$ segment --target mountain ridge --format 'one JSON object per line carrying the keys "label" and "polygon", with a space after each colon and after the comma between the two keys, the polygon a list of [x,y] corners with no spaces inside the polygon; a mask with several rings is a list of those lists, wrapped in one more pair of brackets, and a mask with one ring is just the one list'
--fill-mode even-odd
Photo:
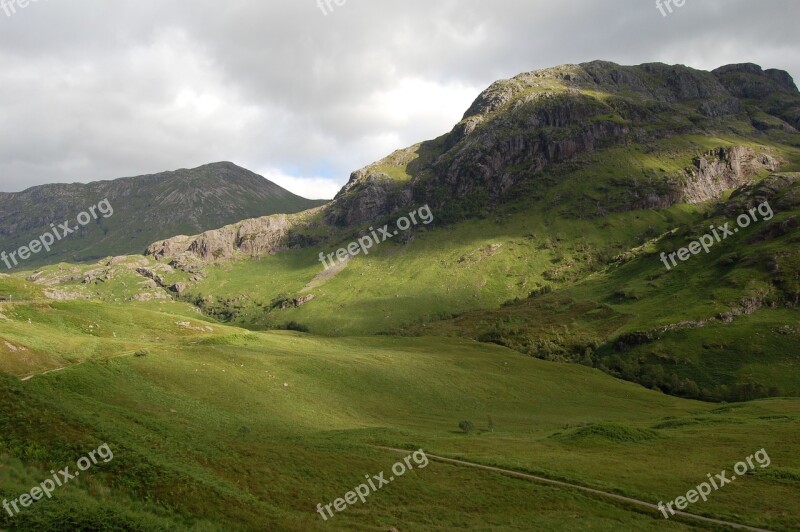
{"label": "mountain ridge", "polygon": [[[788,73],[774,69],[766,71],[753,64],[729,65],[711,73],[679,65],[651,63],[635,66],[624,66],[602,60],[578,65],[566,65],[520,74],[508,80],[497,81],[479,95],[458,124],[448,133],[438,139],[421,144],[413,161],[393,165],[407,169],[409,181],[400,193],[392,188],[393,176],[382,167],[393,166],[387,158],[353,173],[349,182],[335,200],[345,206],[328,219],[335,224],[364,223],[378,211],[409,207],[409,198],[434,196],[436,203],[447,205],[453,199],[474,195],[476,204],[497,202],[521,181],[553,164],[572,160],[577,155],[628,142],[652,143],[662,138],[691,132],[702,134],[721,125],[720,120],[745,120],[761,131],[788,125],[792,134],[800,127],[800,93]],[[763,111],[778,113],[771,118],[791,122],[778,125],[757,115]],[[465,212],[454,212],[451,217],[458,220],[481,209],[468,206]],[[777,103],[769,101],[776,93]],[[435,153],[421,153],[427,148]],[[753,102],[745,97],[762,99]]]}
{"label": "mountain ridge", "polygon": [[149,243],[163,237],[206,230],[243,219],[271,214],[300,212],[326,202],[302,198],[250,171],[229,162],[217,162],[195,168],[85,183],[39,185],[20,192],[0,193],[0,247],[9,250],[26,244],[48,229],[50,223],[73,219],[81,212],[106,198],[116,211],[112,217],[100,220],[53,247],[53,253],[30,261],[32,265],[62,260],[73,261],[91,260],[107,256],[142,252]]}
{"label": "mountain ridge", "polygon": [[[596,214],[653,207],[664,208],[683,201],[707,201],[718,197],[725,189],[743,185],[757,176],[779,170],[783,160],[770,145],[777,134],[796,135],[795,112],[800,116],[800,93],[788,72],[747,63],[727,65],[710,72],[684,66],[659,63],[625,66],[602,60],[523,73],[506,80],[496,81],[478,95],[459,123],[441,137],[402,149],[355,172],[330,204],[298,226],[282,227],[278,240],[260,221],[252,221],[244,234],[230,226],[219,230],[232,236],[218,239],[215,232],[152,243],[146,254],[180,253],[182,245],[209,250],[214,247],[208,239],[217,241],[220,247],[200,255],[205,261],[211,257],[229,258],[236,254],[236,243],[264,238],[273,245],[256,247],[258,254],[320,241],[316,236],[322,226],[335,233],[374,223],[423,201],[439,212],[436,223],[447,224],[481,215],[511,198],[553,185],[548,173],[558,173],[559,166],[569,166],[593,154],[637,143],[656,159],[659,142],[684,135],[718,135],[721,131],[738,142],[681,147],[680,163],[673,168],[648,168],[642,179],[619,184],[611,198],[605,183],[579,194],[593,196]],[[292,228],[311,237],[288,240]]]}

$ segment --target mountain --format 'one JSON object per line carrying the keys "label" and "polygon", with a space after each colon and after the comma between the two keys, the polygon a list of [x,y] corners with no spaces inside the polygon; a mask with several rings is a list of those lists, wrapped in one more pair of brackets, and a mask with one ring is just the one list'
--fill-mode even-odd
{"label": "mountain", "polygon": [[[711,72],[660,64],[633,66],[594,62],[542,70],[495,83],[480,95],[449,134],[397,152],[352,174],[350,181],[330,204],[304,214],[248,220],[200,235],[173,238],[150,245],[146,254],[177,269],[167,286],[180,285],[180,295],[216,318],[257,329],[299,325],[321,334],[441,334],[497,343],[538,358],[582,363],[669,393],[708,400],[735,400],[781,394],[800,395],[800,378],[792,368],[800,360],[795,323],[800,269],[794,229],[799,218],[800,94],[788,73],[748,64],[730,65]],[[317,255],[330,253],[425,204],[432,210],[434,222],[407,232],[335,268],[323,271]],[[775,209],[773,218],[762,219],[689,262],[667,271],[661,258],[702,237],[712,223],[722,226],[767,201]],[[740,338],[738,342],[715,342],[716,334]]]}
{"label": "mountain", "polygon": [[[279,213],[291,213],[305,210],[324,203],[299,197],[258,175],[228,162],[222,162],[190,169],[83,184],[53,184],[34,187],[19,193],[0,193],[0,248],[10,252],[51,230],[50,223],[58,225],[67,220],[74,229],[79,214],[107,199],[111,208],[97,209],[88,224],[57,242],[49,253],[38,253],[19,268],[45,263],[94,260],[105,256],[139,253],[152,241],[177,234],[193,234],[247,218]],[[105,217],[113,210],[113,215]]]}
{"label": "mountain", "polygon": [[[0,511],[0,529],[62,530],[66,521],[84,529],[335,530],[545,529],[640,530],[710,526],[687,513],[667,520],[652,505],[675,500],[716,471],[737,472],[736,486],[721,489],[686,512],[756,529],[795,530],[800,519],[800,371],[800,134],[796,127],[798,93],[787,73],[737,64],[710,72],[657,64],[629,67],[596,61],[533,72],[495,83],[479,97],[449,134],[398,152],[357,172],[332,202],[306,211],[240,220],[193,236],[172,236],[148,245],[145,255],[107,258],[95,263],[60,264],[0,277],[0,486],[10,505],[52,472],[107,444],[114,457],[81,470],[80,481],[21,511]],[[318,513],[324,505],[342,508],[354,486],[383,471],[392,485],[334,516]],[[318,259],[378,231],[379,243],[327,269]],[[414,214],[417,222],[404,229],[396,221]],[[559,481],[544,485],[518,473]]]}
{"label": "mountain", "polygon": [[[578,65],[567,65],[528,73],[494,83],[478,97],[451,132],[436,139],[411,146],[353,173],[347,184],[319,216],[292,233],[307,233],[312,242],[320,224],[333,231],[370,225],[395,213],[427,203],[436,213],[438,226],[487,215],[494,208],[515,202],[542,200],[572,207],[567,217],[588,217],[646,208],[665,208],[684,202],[693,204],[718,198],[724,191],[750,182],[755,176],[778,169],[797,159],[800,93],[788,73],[748,64],[730,65],[711,72],[657,63],[632,66],[599,61]],[[230,256],[242,240],[236,230],[213,245],[195,246],[208,256]],[[285,226],[277,239],[266,229],[271,247],[250,246],[258,254],[281,247],[290,233]],[[249,224],[256,241],[261,230],[257,224]],[[579,172],[586,174],[577,182],[569,178]],[[173,252],[184,244],[169,243]],[[193,239],[182,239],[188,249]],[[157,253],[158,244],[149,251]]]}
{"label": "mountain", "polygon": [[[796,147],[800,115],[800,93],[788,73],[748,64],[726,66],[711,72],[657,63],[632,66],[597,61],[579,65],[568,65],[527,73],[495,83],[479,96],[451,132],[435,140],[415,145],[354,173],[329,210],[327,220],[337,225],[366,223],[382,213],[393,212],[424,200],[439,212],[439,221],[451,222],[473,217],[493,206],[561,184],[554,174],[572,171],[575,164],[587,165],[584,156],[623,147],[645,159],[627,169],[625,160],[606,161],[617,168],[594,167],[604,174],[616,173],[616,183],[607,179],[588,180],[559,199],[580,201],[580,215],[653,207],[666,207],[681,201],[701,201],[718,196],[722,189],[712,190],[718,177],[725,179],[727,187],[743,183],[761,168],[777,168],[768,144],[774,142]],[[749,148],[745,161],[720,152],[719,163],[711,160],[708,172],[685,171],[702,152],[720,147],[709,141],[716,137]]]}

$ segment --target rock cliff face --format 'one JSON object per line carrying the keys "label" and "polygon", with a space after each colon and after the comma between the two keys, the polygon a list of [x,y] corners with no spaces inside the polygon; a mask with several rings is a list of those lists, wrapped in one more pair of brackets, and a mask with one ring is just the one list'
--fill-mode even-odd
{"label": "rock cliff face", "polygon": [[747,63],[745,64],[727,65],[713,71],[722,84],[733,97],[744,99],[751,115],[758,111],[762,111],[774,116],[786,122],[794,129],[800,129],[800,102],[798,98],[798,90],[792,77],[785,71],[774,69],[763,70],[759,65]]}
{"label": "rock cliff face", "polygon": [[[158,260],[181,258],[196,258],[206,262],[235,259],[240,256],[257,257],[275,253],[288,248],[287,239],[291,228],[305,226],[307,218],[319,209],[299,215],[277,215],[247,220],[215,230],[208,231],[194,237],[178,236],[151,244],[146,250],[146,254]],[[190,262],[177,260],[183,269],[188,268]]]}
{"label": "rock cliff face", "polygon": [[778,161],[773,157],[767,154],[760,154],[747,147],[735,147],[733,148],[723,148],[705,153],[704,155],[695,159],[694,166],[686,170],[687,182],[684,191],[683,200],[690,203],[698,203],[717,198],[725,191],[742,186],[750,182],[752,178],[765,171],[775,171],[778,166]]}
{"label": "rock cliff face", "polygon": [[[459,123],[447,135],[396,152],[386,158],[353,173],[334,201],[319,210],[318,222],[334,231],[346,231],[375,224],[401,211],[427,204],[437,213],[437,224],[460,220],[512,199],[521,185],[551,183],[561,175],[557,169],[572,166],[595,154],[613,148],[643,146],[650,150],[674,138],[710,136],[752,124],[753,147],[764,130],[777,128],[797,135],[800,94],[787,72],[762,69],[756,65],[730,65],[711,72],[661,64],[624,66],[598,61],[579,65],[568,65],[524,74],[494,83],[476,98]],[[755,176],[777,170],[781,160],[768,151],[741,145],[710,150],[705,146],[685,156],[686,170],[645,175],[643,180],[631,177],[632,188],[622,195],[628,198],[614,206],[596,209],[600,213],[615,209],[664,208],[681,201],[702,202],[719,197],[723,191],[749,183]],[[185,253],[205,260],[271,253],[287,248],[290,229],[301,234],[304,227],[291,217],[268,217],[241,223],[195,237],[179,237],[152,245],[147,252],[159,258]]]}
{"label": "rock cliff face", "polygon": [[[468,118],[466,127],[455,131],[449,141],[455,144],[452,156],[436,161],[432,169],[442,180],[433,186],[443,185],[456,197],[463,197],[479,190],[485,190],[491,199],[499,198],[521,177],[507,170],[510,166],[525,165],[529,174],[536,174],[552,164],[571,160],[579,154],[591,152],[622,139],[630,130],[625,124],[592,120],[603,109],[591,98],[576,94],[554,95],[541,97],[535,93],[520,96],[515,105],[515,113],[493,119],[483,115]],[[481,121],[487,123],[486,127],[477,128]]]}

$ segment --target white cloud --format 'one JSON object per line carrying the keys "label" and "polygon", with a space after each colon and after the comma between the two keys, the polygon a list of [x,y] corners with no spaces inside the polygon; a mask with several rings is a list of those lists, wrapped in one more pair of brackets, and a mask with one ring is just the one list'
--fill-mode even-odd
{"label": "white cloud", "polygon": [[288,175],[277,169],[267,169],[258,172],[260,175],[295,194],[310,199],[331,199],[338,193],[342,186],[338,179],[334,179],[317,177],[297,177]]}

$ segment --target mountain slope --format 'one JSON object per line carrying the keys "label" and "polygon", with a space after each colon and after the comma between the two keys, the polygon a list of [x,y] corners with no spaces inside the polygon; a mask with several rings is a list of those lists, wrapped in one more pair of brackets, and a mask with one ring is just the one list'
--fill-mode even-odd
{"label": "mountain slope", "polygon": [[[792,347],[799,267],[790,222],[800,213],[794,200],[799,186],[790,174],[774,174],[775,170],[800,171],[800,134],[788,121],[800,96],[785,76],[750,65],[726,66],[717,74],[661,65],[626,67],[605,63],[551,68],[494,84],[480,96],[451,134],[393,155],[358,172],[332,203],[304,213],[247,220],[196,236],[171,238],[149,246],[145,263],[135,266],[110,262],[73,269],[48,269],[29,278],[53,291],[108,300],[180,297],[216,318],[252,329],[295,328],[334,336],[384,333],[447,334],[500,343],[536,357],[585,363],[662,390],[695,398],[735,400],[773,394],[800,395],[800,375],[790,369],[800,356]],[[652,330],[740,314],[741,302],[757,299],[759,310],[773,305],[782,311],[764,314],[772,329],[789,328],[757,359],[746,356],[748,341],[696,353],[688,337],[664,347],[639,343],[622,353],[615,346],[628,335],[648,337]],[[726,242],[726,247],[746,246],[747,252],[734,257],[721,246],[672,272],[664,271],[658,252],[673,252],[702,234],[712,220],[720,224],[754,207],[756,199],[773,201],[776,218],[762,221],[759,229],[781,237],[745,241],[745,233]],[[319,253],[329,253],[423,203],[429,203],[435,221],[389,240],[327,272],[318,261]],[[751,326],[744,316],[718,331],[737,336]],[[679,351],[696,354],[693,363],[672,364]],[[436,321],[474,311],[449,324]],[[685,302],[674,306],[674,291],[683,294]]]}
{"label": "mountain slope", "polygon": [[[781,174],[736,190],[729,199],[710,205],[703,216],[650,239],[615,258],[601,270],[574,284],[551,283],[526,297],[506,302],[501,309],[474,310],[450,320],[402,328],[406,333],[451,335],[500,344],[541,359],[578,362],[669,393],[707,400],[739,401],[773,395],[800,396],[800,375],[796,370],[800,357],[800,312],[800,253],[797,246],[800,215],[800,174]],[[735,233],[685,261],[666,269],[661,253],[670,254],[728,223]],[[736,218],[766,202],[774,215],[745,229],[737,227]]]}
{"label": "mountain slope", "polygon": [[[710,72],[658,63],[630,66],[599,61],[578,65],[567,65],[529,73],[495,83],[478,97],[450,134],[399,151],[352,174],[349,182],[319,216],[282,228],[282,233],[271,237],[269,228],[250,230],[273,242],[272,251],[287,246],[315,244],[383,222],[393,215],[427,204],[435,211],[437,226],[489,215],[491,211],[515,202],[521,205],[539,201],[566,206],[567,216],[589,218],[609,213],[701,202],[718,198],[726,191],[800,162],[800,137],[793,123],[800,106],[800,93],[787,73],[751,65],[732,65]],[[228,231],[229,237],[216,239],[217,253],[210,253],[207,246],[194,245],[194,249],[204,249],[203,258],[235,255],[237,231]],[[173,255],[192,247],[192,238],[166,244]],[[150,253],[164,255],[162,242],[150,249]]]}
{"label": "mountain slope", "polygon": [[9,252],[27,244],[50,229],[50,223],[59,224],[67,220],[74,227],[77,215],[107,198],[114,212],[109,218],[102,216],[54,245],[51,252],[35,255],[20,267],[63,261],[85,261],[112,255],[139,253],[154,240],[179,234],[192,234],[247,218],[272,214],[298,212],[325,203],[299,197],[260,176],[230,163],[225,162],[171,172],[83,184],[59,184],[38,186],[18,193],[0,193],[0,248]]}
{"label": "mountain slope", "polygon": [[[798,189],[793,178],[769,177],[777,170],[800,171],[800,134],[793,124],[800,96],[788,74],[751,65],[732,65],[710,72],[657,64],[626,67],[598,61],[529,73],[495,83],[481,95],[450,134],[396,153],[355,173],[334,201],[319,210],[292,217],[251,220],[201,235],[161,241],[147,249],[152,258],[193,276],[169,282],[182,284],[180,294],[210,315],[255,329],[295,326],[330,335],[369,334],[389,331],[418,334],[443,333],[497,342],[541,358],[582,362],[671,393],[717,400],[800,393],[800,376],[791,370],[800,353],[792,348],[798,267],[790,221],[800,213],[792,200]],[[757,293],[760,307],[778,306],[784,311],[756,315],[768,330],[788,327],[757,360],[746,355],[750,341],[698,353],[689,345],[700,332],[664,347],[658,342],[620,352],[614,347],[619,337],[722,315],[738,316],[741,301],[750,301]],[[653,250],[672,252],[699,235],[712,219],[722,223],[754,206],[753,189],[779,210],[775,219],[761,222],[764,231],[783,234],[780,238],[727,241],[748,248],[737,258],[716,247],[708,260],[698,258],[681,271],[665,272]],[[383,244],[332,272],[323,272],[317,254],[330,252],[427,202],[435,216],[435,223]],[[742,336],[753,324],[744,316],[707,332]],[[506,303],[548,290],[558,294],[515,306]],[[467,311],[476,311],[452,323],[432,323]],[[674,366],[676,351],[696,358]],[[687,298],[680,306],[671,305],[676,289]],[[764,182],[767,192],[752,185]]]}
{"label": "mountain slope", "polygon": [[524,195],[537,197],[561,179],[555,180],[583,157],[618,147],[642,155],[643,163],[632,176],[621,160],[608,161],[618,168],[595,165],[593,171],[603,171],[597,179],[583,181],[580,190],[570,190],[558,199],[581,201],[584,215],[630,209],[667,206],[692,199],[689,189],[704,186],[716,177],[685,173],[686,161],[698,156],[698,148],[718,148],[697,138],[738,138],[741,144],[753,147],[764,165],[774,170],[785,153],[763,149],[773,143],[795,147],[791,156],[797,158],[797,115],[800,108],[800,93],[786,71],[764,70],[755,65],[730,65],[711,73],[680,66],[653,64],[625,66],[599,61],[579,65],[568,65],[522,74],[510,80],[498,81],[481,94],[449,134],[398,152],[357,172],[329,208],[327,219],[337,225],[370,223],[378,215],[426,202],[439,213],[439,222],[458,221]]}

